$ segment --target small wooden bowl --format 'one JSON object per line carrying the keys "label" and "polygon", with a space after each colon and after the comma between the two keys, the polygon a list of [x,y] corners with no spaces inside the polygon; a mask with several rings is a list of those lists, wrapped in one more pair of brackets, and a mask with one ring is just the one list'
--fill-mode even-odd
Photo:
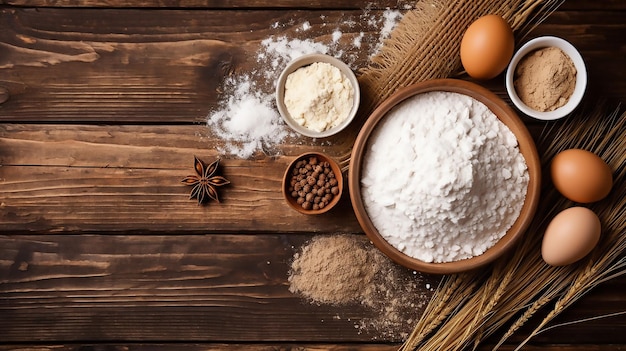
{"label": "small wooden bowl", "polygon": [[[353,208],[359,223],[370,240],[385,254],[396,262],[409,268],[426,273],[445,274],[456,273],[473,269],[483,266],[491,262],[508,250],[517,242],[530,224],[536,210],[540,193],[541,165],[533,139],[525,126],[513,110],[499,97],[485,88],[470,82],[453,79],[438,79],[415,84],[400,90],[385,101],[375,110],[366,122],[358,135],[352,152],[348,178],[348,185]],[[527,164],[529,176],[529,182],[526,197],[520,215],[509,230],[496,244],[481,255],[457,261],[438,263],[430,263],[416,259],[405,254],[387,242],[371,221],[364,206],[361,191],[361,171],[363,158],[366,148],[368,139],[378,124],[387,114],[394,107],[410,97],[432,91],[442,91],[460,93],[471,97],[483,103],[511,130],[518,140],[519,148]]]}
{"label": "small wooden bowl", "polygon": [[[329,211],[338,203],[342,195],[344,186],[342,173],[339,164],[328,155],[318,152],[308,152],[300,155],[290,163],[285,172],[283,177],[282,188],[282,192],[285,199],[291,208],[301,213],[309,215],[318,215]],[[339,191],[327,205],[323,208],[315,210],[312,209],[308,210],[304,209],[301,205],[297,203],[297,199],[291,196],[289,190],[292,174],[292,170],[298,161],[309,158],[311,157],[317,157],[318,162],[328,162],[333,173],[334,173],[337,180],[337,186]]]}

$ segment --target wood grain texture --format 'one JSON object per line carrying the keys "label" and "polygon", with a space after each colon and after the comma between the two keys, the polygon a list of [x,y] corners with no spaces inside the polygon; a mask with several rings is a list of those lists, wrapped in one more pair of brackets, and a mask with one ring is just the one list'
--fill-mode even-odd
{"label": "wood grain texture", "polygon": [[[0,3],[14,6],[33,7],[87,7],[110,8],[207,8],[215,9],[224,8],[236,9],[259,8],[319,9],[358,9],[364,5],[350,0],[310,0],[306,1],[292,0],[280,0],[276,1],[258,0],[142,0],[135,0],[131,1],[116,0],[2,0]],[[406,0],[374,0],[366,2],[368,6],[373,9],[382,9],[390,7],[396,7],[401,8],[407,6],[411,6],[412,1]]]}
{"label": "wood grain texture", "polygon": [[[354,327],[361,319],[376,318],[375,311],[354,305],[331,306],[310,304],[288,291],[287,279],[290,260],[311,235],[124,235],[90,235],[0,236],[0,328],[2,342],[67,340],[75,342],[128,340],[133,341],[214,341],[253,342],[257,340],[284,342],[295,340],[314,342],[366,342],[381,337],[374,331],[365,332]],[[535,342],[550,343],[626,343],[622,330],[626,326],[623,319],[609,318],[553,330],[538,336]],[[626,309],[626,298],[623,294],[626,278],[606,284],[590,294],[577,308],[559,318],[558,323]],[[425,283],[436,284],[437,277],[427,277],[421,283],[426,295]]]}
{"label": "wood grain texture", "polygon": [[[311,304],[288,291],[287,275],[291,260],[310,235],[242,235],[99,236],[95,235],[0,236],[0,326],[0,338],[3,342],[64,340],[82,342],[92,340],[229,341],[252,342],[256,340],[273,341],[297,340],[346,342],[370,340],[381,337],[380,331],[355,328],[361,319],[376,318],[379,311],[354,304],[336,306]],[[418,294],[428,294],[425,283],[436,284],[436,277],[419,282]]]}
{"label": "wood grain texture", "polygon": [[[194,344],[183,344],[179,345],[183,350],[194,351],[231,350],[266,351],[354,351],[358,350],[363,351],[394,351],[398,349],[399,344],[344,344],[340,345],[336,344],[299,344],[289,343],[281,344],[277,343],[273,344],[233,344],[203,343],[202,345]],[[5,351],[167,351],[172,350],[172,344],[132,344],[128,345],[122,344],[109,344],[107,345],[96,344],[92,345],[47,345],[43,346],[35,345],[4,346],[0,345],[0,350]],[[581,349],[575,350],[563,349],[559,351],[578,351]],[[605,351],[602,349],[590,349],[590,351]]]}
{"label": "wood grain texture", "polygon": [[[0,109],[0,121],[8,122],[25,121],[100,123],[153,123],[164,124],[205,122],[208,114],[229,97],[228,92],[222,93],[224,79],[230,75],[249,74],[267,69],[266,63],[259,64],[256,59],[263,40],[272,37],[304,38],[330,44],[332,32],[339,30],[342,34],[342,42],[348,43],[363,33],[359,50],[351,50],[355,67],[363,67],[380,34],[367,24],[370,18],[382,18],[382,11],[366,10],[324,11],[271,11],[251,10],[234,12],[225,10],[205,11],[160,10],[146,16],[142,10],[76,9],[0,9],[0,23],[5,23],[5,30],[0,32],[0,46],[4,52],[0,59],[0,84],[9,90],[10,98]],[[311,26],[304,35],[301,28],[305,22]],[[268,81],[267,93],[273,91],[273,85]]]}
{"label": "wood grain texture", "polygon": [[[7,5],[19,7],[74,7],[123,8],[231,8],[235,9],[258,8],[301,8],[315,9],[319,8],[330,9],[357,9],[362,8],[363,4],[348,0],[311,0],[307,1],[295,0],[281,0],[275,1],[257,0],[140,0],[126,1],[122,0],[0,0],[0,5]],[[414,1],[404,0],[374,0],[367,2],[367,6],[372,9],[397,8],[411,7]],[[586,0],[568,0],[560,7],[564,10],[575,9],[596,9],[598,5]],[[620,0],[603,0],[602,7],[606,9],[622,10],[626,9],[626,4]]]}
{"label": "wood grain texture", "polygon": [[[348,198],[343,196],[338,207],[323,215],[313,216],[302,215],[288,206],[281,192],[282,177],[289,163],[298,155],[309,150],[310,146],[302,145],[285,146],[281,151],[284,156],[259,158],[255,160],[222,159],[220,169],[231,184],[219,189],[221,203],[213,202],[201,207],[187,197],[191,188],[180,183],[184,177],[195,173],[193,166],[193,154],[208,162],[221,156],[203,135],[206,128],[201,126],[137,126],[9,125],[0,125],[0,221],[4,232],[129,232],[140,233],[176,232],[182,230],[186,232],[254,231],[286,233],[291,232],[360,232]],[[328,155],[335,156],[344,151],[328,147],[323,149]],[[336,215],[342,215],[343,221],[336,221]]]}
{"label": "wood grain texture", "polygon": [[[161,233],[182,231],[192,233],[239,231],[328,233],[339,232],[362,233],[346,191],[337,208],[319,216],[305,216],[289,208],[281,193],[282,178],[289,163],[299,154],[315,149],[340,160],[350,149],[340,141],[323,146],[299,139],[279,146],[277,152],[282,156],[266,157],[261,151],[251,161],[225,157],[215,150],[221,143],[208,135],[205,126],[111,126],[24,124],[0,124],[0,221],[3,231],[17,233]],[[221,202],[199,206],[187,197],[191,189],[180,182],[185,176],[193,174],[193,154],[207,161],[221,158],[221,170],[231,184],[219,190]],[[535,125],[531,130],[537,139],[543,128]]]}
{"label": "wood grain texture", "polygon": [[[0,351],[169,351],[178,346],[181,350],[194,351],[233,350],[264,351],[394,351],[399,348],[400,344],[367,344],[363,343],[355,344],[324,344],[320,343],[314,344],[275,343],[271,344],[221,344],[217,343],[189,344],[145,344],[87,344],[75,345],[70,344],[64,345],[0,345]],[[626,347],[618,345],[600,345],[588,344],[586,345],[557,345],[525,346],[524,351],[619,351],[626,350]],[[504,351],[514,351],[514,346],[505,345],[497,350]],[[477,350],[492,350],[492,347],[487,346],[478,348]]]}
{"label": "wood grain texture", "polygon": [[[248,160],[223,156],[222,170],[233,185],[220,190],[222,202],[202,207],[187,199],[189,188],[178,182],[193,171],[193,154],[208,160],[219,156],[222,143],[205,124],[207,115],[229,95],[223,89],[224,78],[260,69],[256,56],[262,39],[282,35],[330,42],[334,29],[342,31],[341,45],[349,44],[363,33],[363,46],[351,53],[355,68],[365,67],[379,36],[377,27],[368,25],[368,18],[381,16],[387,8],[404,10],[409,1],[377,0],[364,4],[350,0],[279,1],[213,0],[0,0],[0,350],[140,351],[149,350],[396,350],[398,341],[372,331],[359,332],[354,323],[374,316],[372,311],[359,306],[315,306],[288,292],[287,269],[296,249],[317,234],[362,233],[347,198],[327,216],[309,217],[288,209],[280,193],[281,176],[288,162],[303,151],[320,150],[340,159],[351,146],[345,134],[324,141],[292,137],[267,154],[260,152]],[[529,36],[558,35],[580,48],[589,70],[588,100],[622,102],[626,99],[626,70],[622,69],[626,52],[626,2],[619,0],[602,1],[568,0]],[[574,351],[626,350],[626,320],[623,315],[557,327],[537,336],[525,350]],[[626,276],[600,285],[554,322],[563,323],[626,311]],[[508,101],[500,79],[480,83]],[[524,118],[535,137],[551,125]],[[511,350],[529,329],[531,323],[500,350]],[[303,34],[303,23],[312,27]]]}
{"label": "wood grain texture", "polygon": [[[7,30],[0,31],[0,45],[5,53],[0,58],[0,86],[7,89],[10,97],[0,111],[0,122],[23,122],[140,123],[205,123],[207,114],[229,95],[222,90],[223,77],[263,69],[255,59],[261,41],[273,35],[288,35],[297,38],[302,23],[307,22],[311,25],[305,36],[326,43],[334,30],[340,30],[346,43],[364,32],[363,47],[352,51],[356,68],[365,66],[378,34],[364,23],[377,11],[349,10],[321,12],[309,11],[250,10],[244,11],[217,10],[213,11],[163,10],[145,15],[138,9],[6,9],[0,9],[0,20]],[[621,62],[612,58],[626,56],[626,47],[620,44],[626,34],[624,11],[606,11],[590,17],[588,11],[564,11],[553,14],[533,35],[556,35],[567,39],[580,49],[588,66],[603,69],[589,69],[589,96],[619,99],[626,90],[626,74]],[[285,23],[279,28],[274,27],[274,23]]]}

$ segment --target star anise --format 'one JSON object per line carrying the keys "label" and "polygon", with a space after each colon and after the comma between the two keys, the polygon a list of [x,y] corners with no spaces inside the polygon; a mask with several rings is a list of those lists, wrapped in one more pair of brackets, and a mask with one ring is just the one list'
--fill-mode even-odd
{"label": "star anise", "polygon": [[216,188],[231,183],[226,178],[216,175],[220,160],[219,158],[215,161],[208,165],[204,162],[194,155],[194,167],[197,175],[191,175],[184,178],[181,182],[185,184],[193,187],[191,191],[189,199],[196,198],[199,205],[204,203],[210,199],[220,202]]}

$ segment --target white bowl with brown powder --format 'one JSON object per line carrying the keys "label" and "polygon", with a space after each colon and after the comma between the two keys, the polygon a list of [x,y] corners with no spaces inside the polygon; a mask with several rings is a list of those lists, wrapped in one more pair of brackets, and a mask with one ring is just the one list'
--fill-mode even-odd
{"label": "white bowl with brown powder", "polygon": [[573,45],[561,38],[550,36],[545,36],[533,39],[522,46],[514,55],[508,67],[506,75],[506,88],[509,96],[514,105],[523,113],[531,117],[542,120],[553,120],[561,118],[571,113],[578,105],[582,99],[587,85],[587,74],[585,65],[581,55]]}

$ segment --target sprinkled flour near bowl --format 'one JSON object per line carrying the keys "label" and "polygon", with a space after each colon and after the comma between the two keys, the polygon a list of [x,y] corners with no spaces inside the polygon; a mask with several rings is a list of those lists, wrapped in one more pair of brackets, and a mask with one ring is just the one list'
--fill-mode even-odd
{"label": "sprinkled flour near bowl", "polygon": [[[340,23],[365,23],[371,29],[365,32],[349,34],[354,38],[347,43],[342,43],[343,38],[347,36],[340,27],[331,27],[325,22],[321,26],[318,39],[309,37],[314,25],[309,20],[298,24],[292,22],[282,23],[277,22],[271,25],[271,29],[278,30],[290,26],[296,27],[295,31],[299,38],[292,38],[285,35],[276,36],[272,35],[262,40],[255,56],[256,61],[252,70],[239,75],[229,76],[223,83],[221,89],[224,93],[218,104],[217,108],[208,114],[207,123],[211,133],[222,141],[216,147],[219,152],[245,159],[249,158],[259,151],[269,155],[278,154],[276,146],[281,144],[288,138],[299,137],[282,121],[274,102],[275,82],[282,70],[288,62],[306,54],[316,53],[325,54],[340,58],[355,70],[354,64],[359,58],[363,60],[375,55],[380,47],[402,16],[401,11],[388,9],[377,15],[366,9],[364,13],[356,18],[347,18]],[[323,29],[328,26],[329,31],[326,36]],[[325,16],[319,16],[323,21]]]}
{"label": "sprinkled flour near bowl", "polygon": [[392,245],[409,256],[427,262],[451,262],[480,255],[495,244],[513,224],[521,212],[529,180],[527,167],[514,135],[484,104],[466,95],[448,92],[428,92],[411,97],[390,111],[371,135],[363,161],[361,185],[365,207],[372,222],[382,236]]}
{"label": "sprinkled flour near bowl", "polygon": [[235,86],[232,94],[229,98],[224,108],[209,115],[207,123],[217,135],[226,141],[224,147],[219,151],[245,159],[250,157],[258,150],[271,149],[272,145],[283,140],[293,133],[285,128],[279,115],[275,108],[272,96],[263,94],[255,93],[253,82],[249,80],[238,82],[231,81],[227,83]]}

